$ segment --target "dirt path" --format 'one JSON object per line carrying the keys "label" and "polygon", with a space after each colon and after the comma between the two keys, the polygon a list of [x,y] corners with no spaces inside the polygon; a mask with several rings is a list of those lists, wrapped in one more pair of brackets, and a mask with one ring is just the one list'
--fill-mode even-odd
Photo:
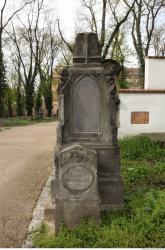
{"label": "dirt path", "polygon": [[52,171],[53,163],[53,155],[56,137],[55,132],[56,124],[54,121],[49,123],[41,123],[36,125],[32,125],[24,127],[18,127],[0,132],[0,247],[21,247],[23,242],[27,235],[28,227],[32,217],[32,213],[42,189],[48,177]]}

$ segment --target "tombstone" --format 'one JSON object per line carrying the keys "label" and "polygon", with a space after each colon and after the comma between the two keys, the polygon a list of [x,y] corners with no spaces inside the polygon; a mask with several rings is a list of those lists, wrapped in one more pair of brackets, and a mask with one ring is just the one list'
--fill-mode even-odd
{"label": "tombstone", "polygon": [[92,218],[99,222],[100,214],[100,200],[98,194],[97,166],[97,162],[96,151],[78,143],[79,144],[75,143],[71,145],[61,148],[59,156],[60,168],[57,175],[58,177],[54,184],[54,188],[56,192],[55,203],[56,204],[55,211],[55,227],[56,231],[58,231],[62,222],[70,228],[72,228],[79,224],[82,219]]}
{"label": "tombstone", "polygon": [[59,122],[57,130],[57,143],[55,157],[55,179],[52,183],[52,199],[56,205],[55,214],[55,227],[59,227],[60,222],[64,222],[69,227],[73,227],[80,223],[81,218],[89,218],[93,217],[99,222],[100,211],[121,208],[123,204],[123,188],[120,173],[120,154],[119,147],[117,143],[117,133],[116,116],[118,99],[116,92],[116,73],[113,62],[101,64],[101,60],[100,49],[96,33],[79,33],[76,38],[73,56],[73,65],[68,70],[64,69],[61,76],[61,83],[58,90],[59,98]]}

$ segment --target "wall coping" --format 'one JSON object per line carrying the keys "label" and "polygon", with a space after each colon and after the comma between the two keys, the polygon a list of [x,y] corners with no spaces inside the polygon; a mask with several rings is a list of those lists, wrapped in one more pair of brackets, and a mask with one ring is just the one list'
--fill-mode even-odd
{"label": "wall coping", "polygon": [[119,89],[118,92],[121,93],[129,94],[133,93],[138,94],[165,94],[165,89]]}
{"label": "wall coping", "polygon": [[145,59],[165,59],[165,56],[145,56]]}

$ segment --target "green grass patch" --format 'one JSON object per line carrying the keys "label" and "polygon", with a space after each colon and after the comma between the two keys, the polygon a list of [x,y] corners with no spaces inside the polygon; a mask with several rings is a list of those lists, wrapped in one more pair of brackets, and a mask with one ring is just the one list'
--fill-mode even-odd
{"label": "green grass patch", "polygon": [[36,247],[49,248],[55,248],[59,247],[72,248],[79,247],[88,248],[93,247],[98,248],[113,248],[117,247],[124,248],[134,247],[145,248],[149,247],[156,248],[156,247],[163,248],[165,247],[165,149],[160,149],[160,147],[148,137],[132,137],[120,140],[122,169],[122,175],[124,183],[124,207],[123,211],[105,212],[101,214],[101,223],[97,226],[94,221],[84,222],[84,221],[76,228],[72,230],[68,229],[63,225],[61,225],[60,233],[56,235],[50,233],[46,225],[43,225],[40,230],[33,235],[33,242]]}
{"label": "green grass patch", "polygon": [[9,127],[3,127],[5,128],[0,128],[0,132],[2,132],[2,131],[10,129]]}
{"label": "green grass patch", "polygon": [[164,150],[161,149],[159,145],[148,137],[146,136],[134,136],[136,137],[130,137],[124,138],[124,139],[119,141],[121,151],[122,159],[135,160],[144,160],[151,161],[160,160],[160,158],[164,159],[165,160]]}
{"label": "green grass patch", "polygon": [[55,121],[58,119],[56,118],[45,118],[41,119],[37,118],[1,118],[0,121],[0,127],[12,127],[21,126],[25,126],[38,123],[49,122]]}

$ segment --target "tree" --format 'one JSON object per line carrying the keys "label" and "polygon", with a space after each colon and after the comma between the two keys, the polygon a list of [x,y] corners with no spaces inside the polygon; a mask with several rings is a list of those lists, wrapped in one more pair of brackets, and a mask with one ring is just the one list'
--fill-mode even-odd
{"label": "tree", "polygon": [[41,86],[41,90],[45,101],[46,111],[47,109],[47,115],[50,117],[52,114],[52,82],[54,66],[55,59],[57,55],[61,42],[57,36],[56,28],[56,24],[47,19],[47,24],[45,30],[43,30],[42,38],[42,47],[40,47],[39,54],[40,59],[39,62],[38,67],[40,79]]}
{"label": "tree", "polygon": [[[51,11],[47,10],[45,13],[44,0],[36,0],[26,11],[27,20],[22,21],[21,17],[17,17],[20,22],[19,26],[15,27],[11,21],[12,32],[7,32],[9,36],[13,43],[11,47],[13,62],[14,67],[18,75],[19,86],[23,85],[25,90],[25,102],[26,106],[27,114],[31,116],[33,112],[34,102],[37,103],[37,108],[40,104],[40,93],[44,98],[48,116],[51,116],[52,105],[52,101],[51,84],[56,55],[60,45],[60,41],[56,31],[56,23],[54,19],[54,15],[51,15]],[[35,96],[36,88],[41,85],[40,92],[38,88],[36,98]]]}
{"label": "tree", "polygon": [[42,88],[41,84],[40,84],[37,90],[35,100],[35,108],[37,115],[38,117],[40,113],[41,113],[42,101]]}
{"label": "tree", "polygon": [[13,115],[14,104],[15,104],[16,93],[15,89],[10,86],[7,86],[5,96],[5,104],[6,108],[5,106],[6,110],[5,111],[7,112],[4,112],[8,115],[6,116],[12,117]]}
{"label": "tree", "polygon": [[[102,57],[102,61],[104,61],[107,57],[111,46],[114,40],[116,35],[119,31],[121,27],[126,21],[134,5],[136,0],[129,6],[124,3],[123,1],[119,0],[110,0],[102,0],[101,2],[101,6],[95,1],[97,0],[82,0],[81,3],[81,12],[79,12],[79,19],[81,23],[81,25],[77,24],[78,30],[79,31],[89,31],[97,33],[99,40]],[[59,25],[59,32],[62,40],[71,52],[73,52],[73,47],[70,43],[66,41],[61,30]],[[99,18],[100,8],[101,10],[101,21],[100,23]],[[122,8],[122,12],[123,14],[121,16],[121,6]]]}
{"label": "tree", "polygon": [[125,65],[128,61],[129,56],[133,55],[133,52],[129,47],[126,42],[126,37],[125,35],[128,31],[127,27],[125,27],[123,26],[121,30],[117,32],[114,40],[111,47],[110,53],[110,57],[115,60],[119,63],[120,63],[121,69],[121,71],[119,77],[119,83],[120,87],[123,87],[125,83],[126,75]]}
{"label": "tree", "polygon": [[0,11],[0,117],[2,117],[4,112],[4,105],[5,91],[7,88],[8,87],[6,83],[6,73],[4,60],[3,47],[2,40],[3,42],[3,34],[10,21],[14,18],[15,15],[19,12],[27,5],[34,1],[35,0],[28,1],[24,1],[22,5],[12,12],[10,16],[7,19],[5,15],[5,10],[7,9],[7,5],[8,1],[6,0],[4,0],[4,2]]}
{"label": "tree", "polygon": [[60,52],[60,57],[58,58],[59,64],[63,65],[65,67],[69,68],[69,67],[72,63],[72,53],[68,48],[64,42],[61,42],[59,46],[59,49],[61,53]]}
{"label": "tree", "polygon": [[21,70],[21,63],[20,59],[17,54],[18,53],[14,53],[13,57],[17,56],[15,57],[17,58],[13,58],[13,63],[15,71],[16,75],[17,74],[15,78],[17,79],[15,79],[16,93],[16,108],[17,116],[23,116],[24,110],[23,110],[24,105],[24,101],[23,86],[22,87],[23,82]]}
{"label": "tree", "polygon": [[[133,20],[132,29],[132,36],[134,47],[136,51],[139,63],[142,76],[144,76],[145,66],[145,61],[143,57],[148,56],[149,50],[151,46],[152,36],[154,31],[157,18],[159,13],[161,9],[165,7],[165,1],[163,0],[144,0],[146,1],[140,0],[136,0],[134,6],[131,11],[132,13]],[[128,7],[130,7],[130,5],[127,0],[124,0]]]}
{"label": "tree", "polygon": [[155,28],[155,29],[152,36],[152,44],[154,51],[155,56],[165,56],[165,29],[163,25],[157,28]]}
{"label": "tree", "polygon": [[37,0],[37,2],[33,2],[33,3],[30,7],[30,9],[27,9],[27,25],[23,23],[21,19],[19,17],[19,21],[21,22],[22,27],[17,28],[17,31],[15,28],[12,22],[11,21],[13,33],[11,34],[8,33],[14,44],[17,51],[18,57],[21,64],[23,75],[22,80],[24,84],[25,94],[25,102],[27,114],[28,116],[32,116],[33,114],[34,101],[35,87],[36,78],[38,73],[38,65],[40,64],[39,59],[39,55],[40,37],[39,26],[38,28],[40,16],[43,5],[43,0]]}
{"label": "tree", "polygon": [[4,114],[4,105],[5,91],[7,87],[6,80],[6,72],[4,60],[3,52],[4,51],[0,50],[0,118],[2,118]]}

